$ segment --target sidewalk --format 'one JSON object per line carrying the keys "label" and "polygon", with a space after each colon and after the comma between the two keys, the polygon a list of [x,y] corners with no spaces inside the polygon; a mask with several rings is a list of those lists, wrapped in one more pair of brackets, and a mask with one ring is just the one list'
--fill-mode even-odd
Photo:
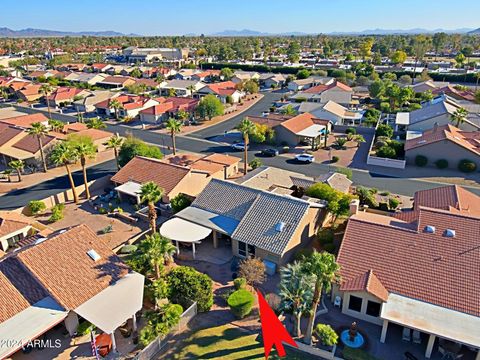
{"label": "sidewalk", "polygon": [[[237,116],[247,110],[261,100],[265,96],[262,94],[256,94],[256,97],[252,99],[244,101],[242,105],[237,105],[237,110],[227,114],[220,116],[215,117],[210,120],[202,121],[199,125],[195,125],[183,126],[180,134],[184,135],[187,134],[196,132],[225,121]],[[163,129],[151,130],[152,132],[165,134],[169,134],[169,131],[164,128]]]}
{"label": "sidewalk", "polygon": [[[0,196],[13,190],[24,189],[57,177],[66,175],[66,170],[64,166],[58,166],[60,167],[50,168],[47,173],[39,172],[22,176],[22,181],[18,183],[18,177],[15,172],[11,176],[11,180],[10,184],[7,180],[0,180]],[[87,160],[87,167],[90,167],[114,159],[114,154],[113,150],[106,150],[108,151],[98,152],[95,161]],[[72,172],[81,170],[81,165],[78,163],[74,165],[70,165]]]}

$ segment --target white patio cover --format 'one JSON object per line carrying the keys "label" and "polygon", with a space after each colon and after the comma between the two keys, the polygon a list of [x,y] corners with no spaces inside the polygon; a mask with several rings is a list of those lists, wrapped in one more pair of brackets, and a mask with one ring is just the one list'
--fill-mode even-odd
{"label": "white patio cover", "polygon": [[163,223],[160,229],[160,234],[163,236],[175,241],[186,242],[192,243],[197,242],[205,238],[210,234],[212,230],[208,228],[191,222],[180,218],[175,217]]}
{"label": "white patio cover", "polygon": [[131,181],[129,181],[125,183],[116,187],[115,190],[122,193],[136,197],[138,197],[141,191],[141,184]]}
{"label": "white patio cover", "polygon": [[298,136],[308,137],[311,138],[315,138],[323,134],[325,130],[325,126],[324,125],[314,124],[304,129],[297,133],[295,134]]}
{"label": "white patio cover", "polygon": [[0,347],[0,359],[3,359],[15,352],[25,344],[41,335],[65,319],[68,314],[57,302],[50,297],[46,297],[7,320],[0,324],[0,340],[8,341]]}
{"label": "white patio cover", "polygon": [[131,272],[75,309],[74,312],[99,328],[106,333],[110,334],[142,308],[144,285],[144,276],[135,272]]}
{"label": "white patio cover", "polygon": [[410,113],[404,112],[398,112],[396,115],[395,123],[398,125],[409,125],[410,121]]}
{"label": "white patio cover", "polygon": [[387,302],[382,305],[381,318],[388,320],[394,323],[398,324],[447,339],[467,345],[480,348],[480,338],[479,334],[480,324],[480,317],[470,315],[435,305],[399,295],[391,293],[388,298]]}

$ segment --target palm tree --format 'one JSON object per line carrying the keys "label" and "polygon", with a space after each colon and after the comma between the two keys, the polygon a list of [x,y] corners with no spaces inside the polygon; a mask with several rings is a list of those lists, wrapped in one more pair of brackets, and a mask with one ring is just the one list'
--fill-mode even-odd
{"label": "palm tree", "polygon": [[450,116],[451,121],[454,123],[457,128],[467,120],[468,112],[465,108],[460,107],[452,114]]}
{"label": "palm tree", "polygon": [[339,272],[340,266],[336,263],[334,255],[326,252],[320,253],[315,251],[310,255],[302,260],[302,268],[305,273],[313,276],[315,285],[314,290],[307,331],[304,340],[305,344],[311,344],[313,328],[318,305],[320,301],[322,292],[324,289],[327,293],[331,288],[331,284],[340,280]]}
{"label": "palm tree", "polygon": [[244,141],[244,174],[247,174],[248,160],[248,153],[249,135],[255,132],[256,128],[254,123],[250,120],[248,118],[244,118],[236,128],[236,129],[240,131],[243,137]]}
{"label": "palm tree", "polygon": [[118,110],[123,107],[123,105],[120,101],[116,99],[112,99],[109,104],[111,108],[113,108],[115,112],[115,117],[117,121],[118,119]]}
{"label": "palm tree", "polygon": [[182,123],[181,121],[174,118],[169,118],[166,122],[166,128],[170,131],[170,135],[172,139],[173,155],[176,155],[176,134],[181,132],[182,127]]}
{"label": "palm tree", "polygon": [[62,131],[64,127],[64,123],[62,121],[53,119],[50,119],[48,122],[49,125],[52,131],[59,132],[61,132]]}
{"label": "palm tree", "polygon": [[42,84],[39,91],[40,91],[40,93],[44,95],[47,106],[49,117],[50,121],[52,119],[51,114],[50,104],[48,100],[48,96],[52,91],[52,87],[47,83],[43,84]]}
{"label": "palm tree", "polygon": [[44,172],[47,172],[47,168],[44,151],[43,146],[42,138],[48,134],[48,130],[46,126],[40,122],[36,122],[31,124],[31,126],[27,131],[28,134],[37,138],[38,143]]}
{"label": "palm tree", "polygon": [[109,139],[104,145],[109,149],[113,149],[115,158],[116,159],[117,169],[121,169],[120,168],[118,157],[118,151],[120,148],[122,144],[124,139],[118,135],[118,133],[109,138]]}
{"label": "palm tree", "polygon": [[168,96],[171,97],[175,97],[176,95],[176,90],[172,88],[168,89]]}
{"label": "palm tree", "polygon": [[295,318],[296,337],[301,337],[301,320],[302,314],[308,313],[313,296],[313,277],[303,272],[301,263],[297,261],[289,264],[280,270],[281,279],[280,284],[280,292],[279,294],[282,300],[282,307],[286,310],[291,310]]}
{"label": "palm tree", "polygon": [[103,121],[100,118],[96,117],[94,118],[92,118],[87,121],[87,127],[90,129],[104,129],[107,127]]}
{"label": "palm tree", "polygon": [[70,142],[66,141],[63,141],[56,144],[52,150],[50,154],[50,158],[53,163],[57,165],[64,165],[67,172],[71,187],[75,203],[78,203],[78,196],[76,190],[75,185],[69,165],[78,161],[78,155]]}
{"label": "palm tree", "polygon": [[140,199],[142,203],[147,202],[148,208],[149,208],[148,215],[150,226],[152,233],[156,233],[156,222],[157,214],[155,206],[156,203],[161,200],[162,196],[163,196],[164,190],[157,185],[156,183],[152,182],[147,182],[141,186]]}
{"label": "palm tree", "polygon": [[175,253],[176,249],[172,242],[168,238],[164,237],[157,233],[151,235],[147,235],[145,239],[141,241],[138,247],[138,251],[142,256],[144,261],[154,268],[155,274],[156,279],[159,279],[161,275],[161,270],[168,259]]}
{"label": "palm tree", "polygon": [[8,165],[17,172],[18,178],[18,182],[21,182],[22,180],[21,172],[23,171],[25,165],[23,161],[21,160],[11,160]]}
{"label": "palm tree", "polygon": [[80,160],[81,165],[83,174],[85,190],[86,198],[90,200],[90,193],[88,183],[86,168],[86,163],[87,159],[94,159],[96,155],[97,151],[97,146],[93,142],[92,138],[87,136],[80,136],[72,135],[68,140],[76,153]]}
{"label": "palm tree", "polygon": [[281,111],[282,114],[284,115],[288,115],[293,116],[297,115],[297,111],[294,109],[292,105],[286,105]]}
{"label": "palm tree", "polygon": [[8,95],[7,87],[3,86],[1,87],[0,88],[0,98],[3,98],[5,100],[7,99]]}
{"label": "palm tree", "polygon": [[189,89],[192,100],[194,96],[194,92],[196,91],[196,89],[195,85],[189,85],[187,88],[188,91]]}
{"label": "palm tree", "polygon": [[358,134],[357,134],[353,136],[353,141],[357,143],[357,147],[361,147],[360,146],[361,143],[365,143],[366,142],[364,137],[362,135]]}
{"label": "palm tree", "polygon": [[13,174],[13,170],[11,169],[5,169],[3,172],[3,173],[7,178],[7,180],[10,184],[11,180],[11,175]]}
{"label": "palm tree", "polygon": [[479,83],[480,79],[480,72],[476,72],[474,75],[474,76],[476,79],[476,83],[475,90],[479,89],[478,88]]}

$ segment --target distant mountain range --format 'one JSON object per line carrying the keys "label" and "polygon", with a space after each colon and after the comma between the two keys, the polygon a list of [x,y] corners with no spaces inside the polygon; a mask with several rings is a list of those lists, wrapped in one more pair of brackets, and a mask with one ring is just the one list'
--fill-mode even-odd
{"label": "distant mountain range", "polygon": [[[420,28],[410,29],[380,29],[370,29],[361,31],[343,32],[330,32],[325,34],[332,35],[380,35],[403,34],[429,34],[438,32],[453,33],[461,33],[476,34],[480,33],[480,28],[475,30],[468,28],[450,29],[452,30],[440,29],[436,29],[432,30]],[[211,34],[211,36],[224,36],[228,37],[251,36],[292,36],[313,35],[314,33],[295,32],[273,33],[263,32],[247,29],[241,30],[224,30],[224,31]]]}
{"label": "distant mountain range", "polygon": [[40,29],[36,29],[30,28],[18,30],[14,30],[4,27],[0,29],[0,37],[58,37],[71,36],[75,37],[82,36],[112,37],[121,36],[137,36],[139,35],[131,34],[127,35],[119,32],[111,31],[85,31],[75,32],[61,31]]}
{"label": "distant mountain range", "polygon": [[480,28],[478,28],[474,30],[468,32],[468,34],[473,35],[479,35],[480,33]]}

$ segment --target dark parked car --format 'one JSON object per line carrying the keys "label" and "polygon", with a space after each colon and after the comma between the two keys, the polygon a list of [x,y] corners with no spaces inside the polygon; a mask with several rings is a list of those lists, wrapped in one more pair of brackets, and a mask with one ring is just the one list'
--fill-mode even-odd
{"label": "dark parked car", "polygon": [[278,150],[271,148],[267,149],[263,149],[261,152],[261,155],[265,156],[274,157],[278,155],[280,155],[279,154]]}

